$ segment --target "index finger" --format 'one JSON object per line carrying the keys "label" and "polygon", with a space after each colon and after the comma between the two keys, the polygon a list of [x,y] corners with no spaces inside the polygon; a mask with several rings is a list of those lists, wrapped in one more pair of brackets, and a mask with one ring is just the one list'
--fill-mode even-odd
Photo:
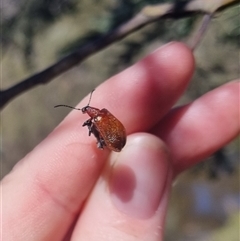
{"label": "index finger", "polygon": [[[103,151],[97,149],[94,137],[87,138],[87,130],[81,127],[87,117],[76,111],[72,111],[65,119],[51,134],[30,153],[26,156],[2,182],[3,190],[4,234],[8,235],[7,240],[61,240],[79,213],[82,206],[98,177],[109,153],[107,149]],[[180,43],[174,43],[158,50],[123,72],[113,77],[98,87],[91,104],[92,106],[108,108],[125,126],[128,133],[150,129],[168,110],[180,95],[186,86],[193,72],[193,58],[189,49]],[[87,104],[88,96],[79,104],[80,108]]]}

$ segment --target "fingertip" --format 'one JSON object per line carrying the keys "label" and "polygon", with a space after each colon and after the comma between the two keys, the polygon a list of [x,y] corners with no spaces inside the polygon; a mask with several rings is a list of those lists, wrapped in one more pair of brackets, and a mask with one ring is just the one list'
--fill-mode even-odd
{"label": "fingertip", "polygon": [[210,91],[194,101],[187,105],[175,108],[164,117],[161,122],[158,123],[153,131],[156,135],[161,137],[165,142],[170,150],[174,168],[175,175],[176,175],[196,164],[200,162],[227,144],[239,135],[240,128],[239,125],[239,93],[240,83],[238,79],[225,84]]}
{"label": "fingertip", "polygon": [[[194,72],[195,62],[194,58],[193,53],[190,48],[186,45],[180,42],[171,42],[167,44],[162,46],[156,50],[151,54],[144,59],[144,61],[155,63],[158,68],[163,70],[165,71],[161,73],[161,76],[165,72],[167,73],[167,78],[173,79],[173,81],[176,80],[180,82],[183,80],[189,80]],[[178,76],[178,78],[175,77]]]}
{"label": "fingertip", "polygon": [[137,133],[130,136],[129,137],[127,146],[123,149],[121,153],[117,155],[115,154],[111,155],[110,159],[114,164],[111,175],[110,182],[110,191],[112,200],[117,209],[126,214],[132,217],[141,218],[149,218],[155,213],[161,201],[162,194],[165,187],[167,177],[169,173],[169,157],[167,149],[163,142],[155,136],[145,133]]}
{"label": "fingertip", "polygon": [[[100,237],[102,233],[107,233],[111,240],[155,240],[156,234],[161,237],[163,233],[163,229],[158,228],[163,227],[167,208],[167,203],[171,185],[171,164],[169,160],[168,152],[164,144],[160,139],[153,135],[145,133],[136,133],[129,136],[127,143],[121,152],[117,153],[112,153],[109,157],[109,163],[103,172],[102,177],[98,181],[86,203],[85,207],[78,222],[74,237],[80,237],[84,240],[95,240]],[[91,232],[93,225],[95,231]]]}

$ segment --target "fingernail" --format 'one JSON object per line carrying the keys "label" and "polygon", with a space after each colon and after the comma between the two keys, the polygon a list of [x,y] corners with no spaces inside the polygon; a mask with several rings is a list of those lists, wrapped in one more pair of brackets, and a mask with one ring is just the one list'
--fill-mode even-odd
{"label": "fingernail", "polygon": [[167,151],[162,141],[153,135],[147,134],[133,134],[128,140],[127,146],[118,154],[116,156],[112,156],[114,163],[110,181],[110,189],[112,201],[118,210],[125,213],[130,216],[143,219],[151,217],[156,211],[160,203],[167,177],[169,164]]}

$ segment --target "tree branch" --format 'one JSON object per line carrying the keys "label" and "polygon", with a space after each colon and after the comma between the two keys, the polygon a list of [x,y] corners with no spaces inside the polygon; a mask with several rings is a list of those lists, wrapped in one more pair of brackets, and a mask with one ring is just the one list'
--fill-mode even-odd
{"label": "tree branch", "polygon": [[212,14],[206,14],[203,18],[199,26],[197,26],[196,30],[192,36],[192,39],[190,36],[188,43],[188,44],[193,51],[195,50],[198,45],[201,41],[204,36],[205,31],[206,32],[209,25],[213,16]]}
{"label": "tree branch", "polygon": [[[45,84],[69,69],[78,64],[91,55],[109,46],[109,45],[122,39],[133,32],[148,24],[163,18],[171,18],[173,19],[182,18],[200,13],[204,13],[210,16],[217,11],[220,11],[225,8],[238,3],[238,1],[234,0],[194,0],[185,2],[168,3],[149,6],[144,7],[139,13],[127,22],[110,32],[104,35],[100,38],[83,46],[78,49],[46,69],[21,81],[17,84],[5,90],[0,91],[0,110],[12,99],[30,89],[40,84]],[[197,37],[195,42],[193,43],[192,48],[195,48],[201,37]],[[206,28],[206,22],[202,29],[200,36],[202,36]]]}

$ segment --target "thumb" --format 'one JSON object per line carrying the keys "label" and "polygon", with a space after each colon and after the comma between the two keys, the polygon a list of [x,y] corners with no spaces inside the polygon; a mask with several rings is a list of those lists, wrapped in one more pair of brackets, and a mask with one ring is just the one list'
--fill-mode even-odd
{"label": "thumb", "polygon": [[163,142],[155,136],[144,133],[137,133],[129,136],[126,147],[119,153],[112,153],[109,158],[110,159],[106,167],[91,194],[84,208],[76,226],[73,236],[73,240],[126,240],[131,241],[138,240],[148,240],[146,241],[162,240],[164,223],[167,207],[167,203],[171,185],[171,174],[172,172],[168,152]]}

